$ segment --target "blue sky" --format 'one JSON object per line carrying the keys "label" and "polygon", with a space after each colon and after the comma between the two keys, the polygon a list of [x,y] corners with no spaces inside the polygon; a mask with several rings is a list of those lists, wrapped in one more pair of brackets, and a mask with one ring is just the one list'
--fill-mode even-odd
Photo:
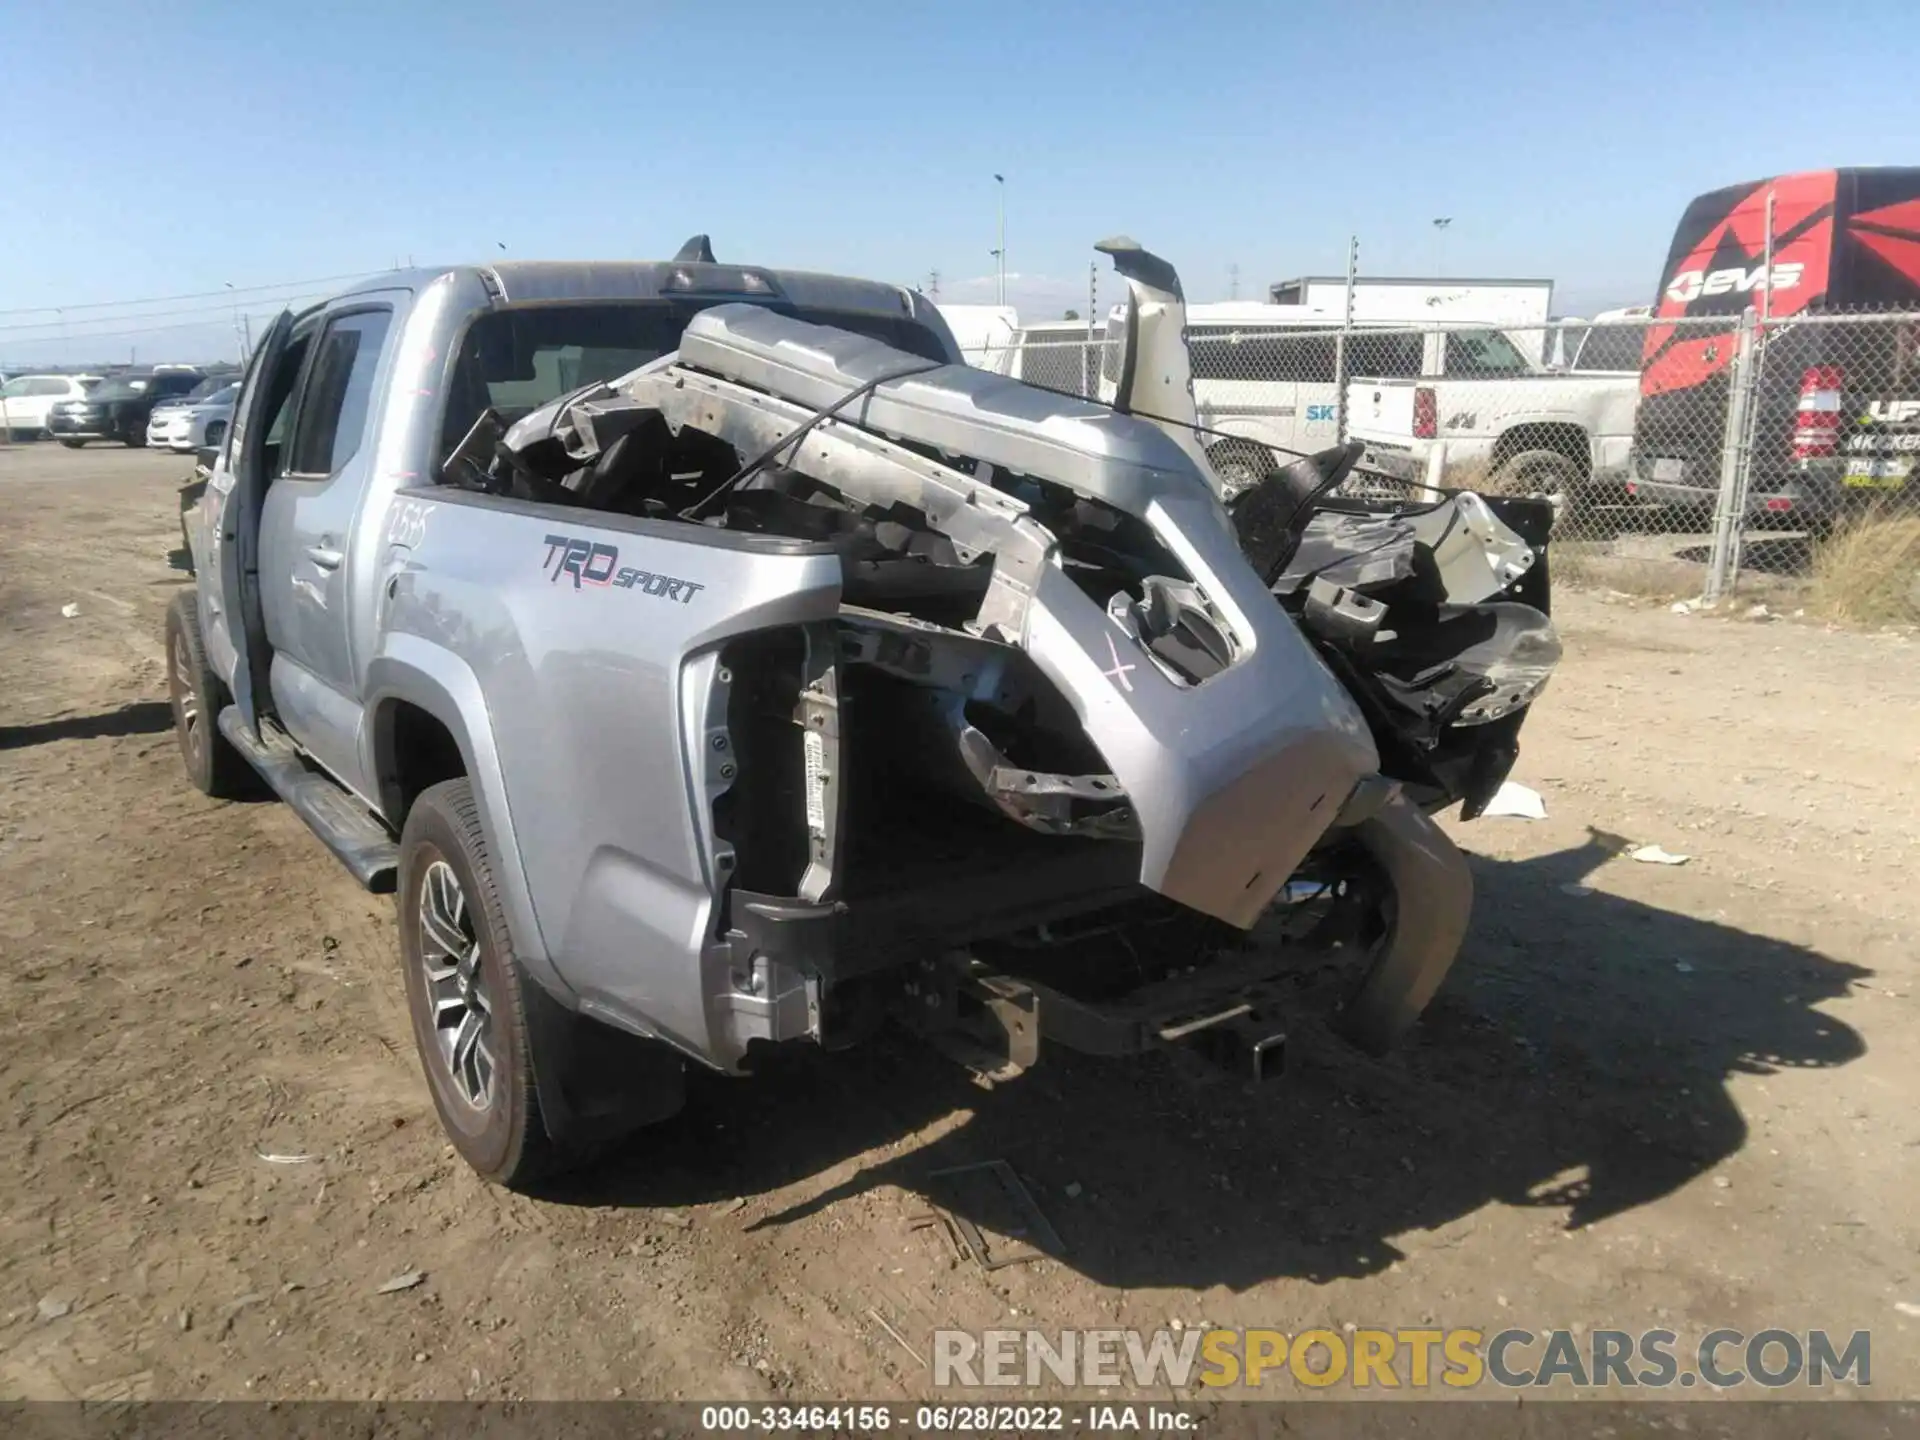
{"label": "blue sky", "polygon": [[[1672,227],[1690,196],[1739,179],[1836,164],[1920,163],[1920,40],[1910,1],[1865,0],[1838,10],[1713,0],[1693,4],[1283,3],[759,3],[490,4],[455,0],[128,4],[9,4],[0,33],[0,361],[207,358],[231,349],[234,310],[268,311],[279,290],[84,311],[83,305],[311,281],[415,260],[666,255],[694,230],[710,230],[720,258],[848,272],[913,284],[939,270],[943,300],[991,300],[997,171],[1005,173],[1012,300],[1039,317],[1083,302],[1093,241],[1126,232],[1176,262],[1195,298],[1225,298],[1234,264],[1246,299],[1286,275],[1339,272],[1351,233],[1358,233],[1363,273],[1550,276],[1565,314],[1649,299]],[[1430,220],[1452,216],[1441,253]],[[1102,302],[1118,288],[1103,264]]]}

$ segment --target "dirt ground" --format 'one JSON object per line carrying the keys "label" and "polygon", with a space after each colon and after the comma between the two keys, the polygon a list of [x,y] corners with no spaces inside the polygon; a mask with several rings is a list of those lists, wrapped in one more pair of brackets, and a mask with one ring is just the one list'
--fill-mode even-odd
{"label": "dirt ground", "polygon": [[[11,1122],[0,1135],[0,1397],[905,1397],[924,1394],[934,1327],[1438,1325],[1872,1330],[1874,1395],[1920,1396],[1918,940],[1920,936],[1920,649],[1910,638],[1708,618],[1569,592],[1559,609],[1569,657],[1530,725],[1517,777],[1543,793],[1550,818],[1454,826],[1473,856],[1480,897],[1467,950],[1411,1045],[1386,1062],[1365,1061],[1303,1022],[1284,1078],[1257,1090],[1168,1059],[1127,1065],[1054,1057],[1017,1082],[987,1089],[908,1043],[783,1060],[769,1079],[696,1084],[687,1112],[550,1200],[520,1199],[473,1179],[439,1138],[406,1027],[390,902],[363,894],[282,806],[209,802],[186,785],[165,707],[161,614],[184,577],[169,566],[180,458],[44,446],[0,448],[0,906],[0,1090]],[[999,1157],[1017,1167],[1062,1240],[1056,1258],[984,1273],[914,1224],[947,1166]],[[1691,855],[1671,868],[1621,858],[1622,839]]]}

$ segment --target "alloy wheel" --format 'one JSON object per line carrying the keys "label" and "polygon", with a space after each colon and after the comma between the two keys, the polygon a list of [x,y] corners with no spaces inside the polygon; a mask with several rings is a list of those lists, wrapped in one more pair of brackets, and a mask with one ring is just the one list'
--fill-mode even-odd
{"label": "alloy wheel", "polygon": [[442,1059],[462,1099],[475,1110],[486,1110],[492,1103],[497,1066],[494,1053],[492,1001],[485,988],[481,950],[470,906],[458,876],[445,860],[435,859],[423,877],[418,904],[422,963],[432,1026]]}

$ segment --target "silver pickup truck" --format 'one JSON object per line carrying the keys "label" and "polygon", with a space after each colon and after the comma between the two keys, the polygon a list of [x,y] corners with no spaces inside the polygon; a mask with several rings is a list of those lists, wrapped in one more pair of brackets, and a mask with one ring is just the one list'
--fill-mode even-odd
{"label": "silver pickup truck", "polygon": [[189,777],[210,795],[235,795],[264,779],[370,890],[396,892],[403,975],[423,1067],[448,1136],[481,1174],[517,1186],[680,1105],[686,1061],[743,1074],[764,1043],[852,1044],[885,1020],[909,1022],[976,1063],[1020,1068],[1047,1042],[1113,1055],[1192,1043],[1259,1072],[1278,1054],[1277,996],[1329,968],[1347,994],[1339,1021],[1358,1042],[1379,1048],[1410,1026],[1453,961],[1471,905],[1466,865],[1428,814],[1462,798],[1471,812],[1505,776],[1520,718],[1550,669],[1542,515],[1442,506],[1325,510],[1351,454],[1322,457],[1228,511],[1187,434],[1130,413],[1166,379],[1147,339],[1179,334],[1177,282],[1138,250],[1111,250],[1143,303],[1143,356],[1112,406],[1064,397],[966,367],[932,305],[895,286],[717,263],[700,239],[667,263],[509,264],[390,274],[272,326],[250,363],[230,431],[184,521],[196,579],[166,621],[173,712]]}

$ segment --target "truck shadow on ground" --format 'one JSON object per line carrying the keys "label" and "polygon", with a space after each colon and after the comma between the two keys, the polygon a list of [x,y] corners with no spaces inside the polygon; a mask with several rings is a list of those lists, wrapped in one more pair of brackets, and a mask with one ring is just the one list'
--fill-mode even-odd
{"label": "truck shadow on ground", "polygon": [[[1730,1076],[1838,1066],[1865,1052],[1859,1034],[1816,1009],[1870,972],[1807,949],[1593,891],[1569,893],[1615,853],[1607,836],[1573,849],[1521,862],[1474,859],[1479,894],[1474,931],[1445,989],[1403,1051],[1381,1062],[1359,1055],[1310,1022],[1292,1034],[1287,1076],[1257,1088],[1172,1055],[1123,1064],[1055,1054],[1020,1079],[984,1090],[928,1050],[903,1039],[843,1055],[786,1055],[754,1081],[695,1084],[686,1111],[556,1200],[593,1204],[682,1205],[797,1189],[752,1229],[786,1226],[872,1186],[894,1185],[967,1214],[938,1170],[998,1158],[1013,1165],[1060,1237],[1057,1259],[1099,1283],[1116,1286],[1247,1287],[1281,1276],[1321,1281],[1379,1273],[1404,1257],[1392,1237],[1446,1225],[1493,1203],[1560,1210],[1575,1228],[1662,1198],[1742,1148],[1749,1130],[1726,1088]],[[863,1156],[861,1168],[822,1185],[822,1174]]]}
{"label": "truck shadow on ground", "polygon": [[114,710],[93,715],[71,716],[51,721],[19,726],[0,726],[0,752],[64,740],[121,737],[162,733],[173,729],[174,723],[170,704],[160,701],[140,701],[123,705]]}

